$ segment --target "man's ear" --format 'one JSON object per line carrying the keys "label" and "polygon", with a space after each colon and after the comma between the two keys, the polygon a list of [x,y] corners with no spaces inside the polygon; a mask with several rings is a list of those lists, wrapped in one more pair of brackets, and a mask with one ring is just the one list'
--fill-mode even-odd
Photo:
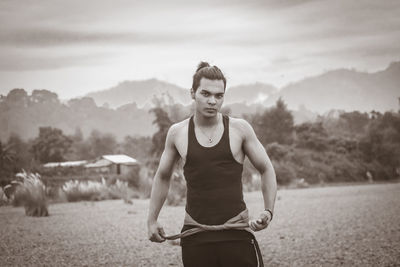
{"label": "man's ear", "polygon": [[193,89],[193,88],[190,89],[191,97],[194,101],[195,99],[195,93]]}

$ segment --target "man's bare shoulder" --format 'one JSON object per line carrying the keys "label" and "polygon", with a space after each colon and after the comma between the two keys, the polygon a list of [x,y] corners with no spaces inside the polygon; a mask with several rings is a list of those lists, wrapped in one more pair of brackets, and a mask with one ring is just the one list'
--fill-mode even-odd
{"label": "man's bare shoulder", "polygon": [[246,136],[252,133],[253,131],[253,129],[249,122],[248,123],[245,119],[239,118],[230,117],[230,126],[241,135],[244,136]]}
{"label": "man's bare shoulder", "polygon": [[173,139],[174,141],[176,138],[180,138],[180,136],[184,133],[188,134],[187,133],[188,126],[189,120],[189,118],[182,121],[175,123],[172,125],[171,126],[168,133]]}

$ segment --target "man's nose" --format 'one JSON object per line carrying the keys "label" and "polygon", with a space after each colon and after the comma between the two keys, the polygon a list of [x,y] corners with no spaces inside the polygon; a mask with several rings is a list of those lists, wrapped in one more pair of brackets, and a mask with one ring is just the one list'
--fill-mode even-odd
{"label": "man's nose", "polygon": [[215,105],[216,104],[216,100],[214,96],[212,96],[208,99],[208,103],[212,105]]}

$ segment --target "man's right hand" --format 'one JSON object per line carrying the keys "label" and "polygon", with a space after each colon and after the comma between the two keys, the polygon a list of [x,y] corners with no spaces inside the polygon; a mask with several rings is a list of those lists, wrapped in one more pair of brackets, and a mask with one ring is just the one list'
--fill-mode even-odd
{"label": "man's right hand", "polygon": [[156,220],[155,222],[149,223],[148,224],[148,237],[150,241],[160,243],[165,241],[166,240],[165,237],[166,236],[163,228]]}

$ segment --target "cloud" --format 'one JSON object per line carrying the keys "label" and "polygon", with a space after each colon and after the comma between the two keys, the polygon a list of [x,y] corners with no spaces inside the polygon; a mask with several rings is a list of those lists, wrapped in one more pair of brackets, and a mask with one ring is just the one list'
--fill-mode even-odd
{"label": "cloud", "polygon": [[20,51],[12,50],[6,51],[2,50],[0,54],[2,58],[0,62],[0,71],[10,72],[27,71],[35,71],[67,68],[77,66],[89,66],[99,64],[105,64],[112,56],[112,54],[102,53],[80,54],[74,55],[70,55],[67,53],[64,55],[47,53],[30,53],[26,51]]}
{"label": "cloud", "polygon": [[26,29],[16,32],[1,32],[0,34],[1,46],[16,47],[37,47],[76,46],[81,45],[85,46],[94,44],[115,45],[152,44],[157,43],[159,44],[178,43],[186,40],[197,41],[204,38],[195,34],[183,33],[168,33],[156,32],[152,33],[138,32],[88,32],[54,29]]}
{"label": "cloud", "polygon": [[[193,1],[174,0],[168,1],[133,1],[123,0],[107,1],[97,0],[79,1],[45,0],[38,2],[27,0],[15,1],[3,0],[0,5],[0,85],[23,81],[27,84],[40,84],[47,79],[49,71],[54,70],[58,74],[51,80],[64,88],[69,86],[84,89],[97,87],[100,83],[98,77],[102,78],[101,83],[117,82],[121,79],[167,77],[171,83],[188,84],[194,67],[202,59],[208,59],[218,65],[223,65],[235,83],[260,81],[276,84],[282,84],[335,67],[362,66],[364,70],[377,68],[374,64],[385,65],[388,61],[398,59],[399,52],[396,47],[400,40],[400,3],[396,0],[377,1],[373,0],[353,1],[342,0],[328,1],[284,0],[278,1],[248,0],[217,1],[213,0]],[[64,80],[64,71],[79,79],[79,84]],[[8,75],[11,70],[14,76]]]}

